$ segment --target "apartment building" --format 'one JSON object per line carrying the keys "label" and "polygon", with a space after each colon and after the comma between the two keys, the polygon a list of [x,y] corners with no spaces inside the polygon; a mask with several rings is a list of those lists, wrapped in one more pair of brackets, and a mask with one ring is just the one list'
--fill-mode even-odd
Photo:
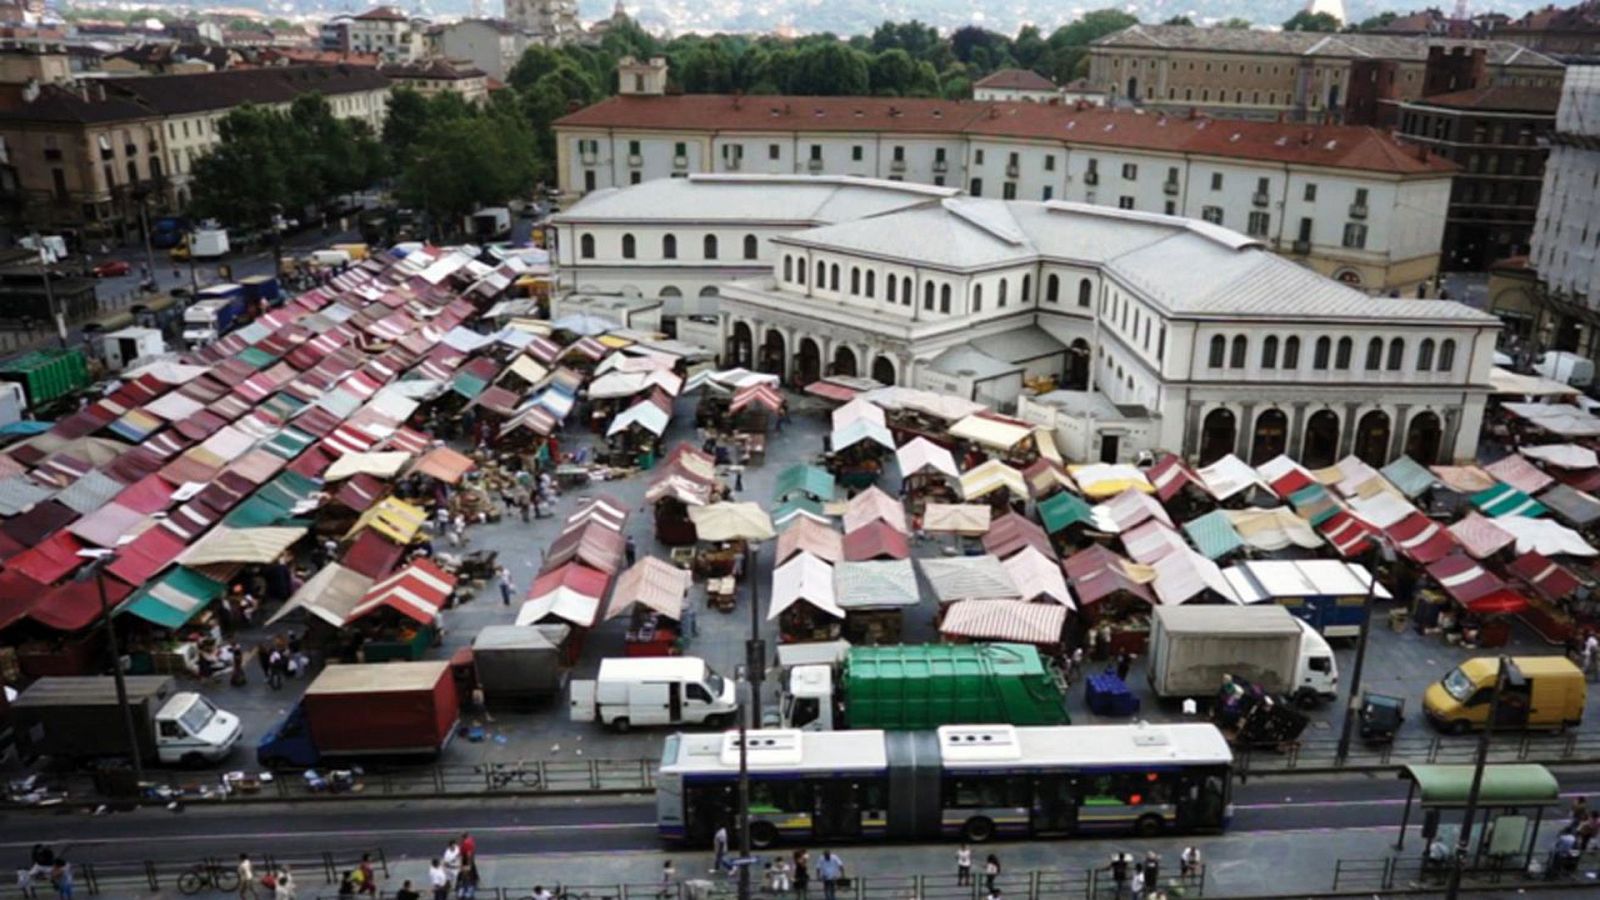
{"label": "apartment building", "polygon": [[1020,101],[1053,102],[1062,100],[1062,91],[1051,80],[1031,70],[1009,68],[999,70],[973,83],[973,99],[980,101],[1000,101],[1005,102]]}
{"label": "apartment building", "polygon": [[904,98],[669,96],[644,90],[624,75],[622,94],[557,120],[558,186],[569,197],[601,189],[702,172],[840,175],[957,187],[976,198],[1059,200],[1200,219],[1239,231],[1327,276],[1370,291],[1412,294],[1437,271],[1454,165],[1373,128],[1225,120],[1037,103],[985,103]]}
{"label": "apartment building", "polygon": [[532,35],[537,42],[548,46],[554,46],[578,39],[582,33],[576,0],[505,0],[505,16],[508,21]]}
{"label": "apartment building", "polygon": [[468,62],[435,58],[407,64],[395,64],[383,66],[380,71],[397,87],[407,87],[425,96],[431,96],[443,93],[453,93],[472,103],[486,102],[488,95],[488,75]]}
{"label": "apartment building", "polygon": [[1553,132],[1549,137],[1549,154],[1532,240],[1531,264],[1544,284],[1542,301],[1532,333],[1537,347],[1582,351],[1592,359],[1600,355],[1600,66],[1574,66],[1567,70]]}
{"label": "apartment building", "polygon": [[1516,44],[1495,40],[1455,40],[1382,34],[1291,32],[1140,24],[1097,39],[1090,47],[1089,81],[1119,99],[1155,109],[1182,111],[1194,109],[1218,116],[1316,121],[1340,118],[1347,102],[1366,88],[1360,81],[1375,77],[1378,68],[1387,69],[1395,100],[1410,100],[1423,96],[1430,50],[1468,54],[1482,49],[1488,81],[1473,86],[1559,87],[1562,65],[1558,60]]}
{"label": "apartment building", "polygon": [[410,63],[426,54],[426,30],[429,24],[425,19],[410,16],[395,6],[379,6],[349,18],[346,27],[347,46],[328,49],[343,49],[351,52],[377,54],[385,63]]}
{"label": "apartment building", "polygon": [[491,19],[468,19],[431,27],[426,34],[431,55],[441,58],[467,62],[490,77],[503,82],[532,41],[530,34],[511,22]]}

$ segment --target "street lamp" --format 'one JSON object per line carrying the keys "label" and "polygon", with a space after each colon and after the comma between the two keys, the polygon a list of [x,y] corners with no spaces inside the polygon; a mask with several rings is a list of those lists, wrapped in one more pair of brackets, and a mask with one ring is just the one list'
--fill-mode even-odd
{"label": "street lamp", "polygon": [[758,724],[754,718],[758,713],[759,704],[749,702],[755,695],[754,684],[751,680],[751,669],[748,665],[737,667],[735,673],[739,697],[738,729],[739,751],[739,774],[738,779],[740,860],[736,863],[739,870],[738,891],[738,900],[752,900],[751,869],[750,785],[748,767],[748,739],[751,731],[757,730]]}
{"label": "street lamp", "polygon": [[747,540],[745,550],[746,558],[745,573],[750,585],[750,631],[746,649],[746,662],[747,680],[751,689],[752,727],[759,727],[761,711],[760,691],[765,669],[765,644],[760,635],[759,584],[755,569],[758,552],[757,544],[752,540]]}
{"label": "street lamp", "polygon": [[1342,729],[1336,753],[1336,765],[1343,765],[1347,758],[1358,709],[1361,704],[1360,692],[1365,658],[1368,645],[1374,598],[1377,586],[1377,570],[1375,565],[1367,568],[1368,585],[1363,604],[1363,613],[1359,631],[1357,651],[1351,676],[1350,693],[1345,711]]}
{"label": "street lamp", "polygon": [[96,582],[100,604],[102,626],[110,652],[115,689],[131,760],[135,784],[135,796],[137,800],[143,781],[143,771],[139,744],[132,714],[128,702],[126,684],[105,585],[105,569],[115,558],[115,551],[106,549],[86,549],[78,551],[78,556],[91,561],[74,576],[76,580],[85,581],[92,577]]}
{"label": "street lamp", "polygon": [[1471,831],[1479,802],[1484,771],[1493,731],[1498,718],[1503,691],[1507,686],[1522,687],[1525,681],[1519,669],[1509,657],[1500,655],[1487,718],[1477,746],[1473,775],[1446,893],[1447,900],[1456,900],[1460,895],[1461,882],[1471,841]]}

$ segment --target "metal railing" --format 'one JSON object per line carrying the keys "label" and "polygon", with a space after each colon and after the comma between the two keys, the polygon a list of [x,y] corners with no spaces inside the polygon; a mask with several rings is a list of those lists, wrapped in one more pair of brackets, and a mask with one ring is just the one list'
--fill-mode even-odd
{"label": "metal railing", "polygon": [[[1450,864],[1429,862],[1420,856],[1368,859],[1340,859],[1336,861],[1332,889],[1337,892],[1367,892],[1371,891],[1432,893],[1441,890],[1450,879]],[[1569,888],[1586,881],[1574,875],[1552,877],[1544,872],[1534,877],[1520,867],[1523,855],[1519,853],[1503,864],[1472,865],[1463,870],[1462,885],[1465,890],[1473,891],[1514,889],[1518,892],[1540,888]]]}
{"label": "metal railing", "polygon": [[[1337,758],[1338,739],[1333,738],[1304,741],[1280,751],[1243,749],[1236,751],[1237,768],[1243,775],[1261,775],[1339,771],[1376,771],[1398,769],[1408,765],[1446,763],[1472,764],[1475,758],[1476,741],[1437,735],[1395,739],[1391,744],[1368,746],[1354,741],[1345,760]],[[1570,731],[1562,734],[1527,734],[1498,737],[1491,743],[1488,761],[1492,763],[1591,764],[1600,761],[1600,734]]]}
{"label": "metal railing", "polygon": [[[179,887],[181,882],[207,887],[213,892],[223,892],[223,886],[232,885],[228,893],[237,890],[236,859],[207,857],[191,863],[139,861],[105,863],[83,862],[74,864],[76,879],[89,895],[109,894],[121,896],[149,891],[156,892],[171,888],[187,893],[193,892]],[[374,871],[388,877],[389,869],[384,850],[370,849],[331,851],[305,856],[277,856],[270,854],[251,857],[257,878],[289,866],[299,884],[320,880],[323,885],[337,885],[343,872],[358,868],[364,854],[369,855]]]}

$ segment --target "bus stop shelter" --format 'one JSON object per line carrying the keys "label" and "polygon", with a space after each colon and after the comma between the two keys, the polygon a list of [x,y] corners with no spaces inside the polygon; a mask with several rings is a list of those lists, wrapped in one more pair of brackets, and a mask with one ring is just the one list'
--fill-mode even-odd
{"label": "bus stop shelter", "polygon": [[[1484,766],[1478,801],[1479,822],[1492,822],[1492,828],[1476,828],[1473,861],[1487,855],[1494,861],[1521,856],[1524,871],[1531,862],[1545,808],[1560,803],[1559,785],[1555,777],[1545,766],[1533,764],[1501,764]],[[1463,764],[1406,765],[1399,777],[1408,782],[1408,794],[1396,849],[1402,849],[1414,801],[1419,801],[1425,816],[1424,835],[1442,835],[1437,819],[1446,810],[1463,810],[1467,807],[1475,766]],[[1445,839],[1446,845],[1454,845],[1457,841]]]}

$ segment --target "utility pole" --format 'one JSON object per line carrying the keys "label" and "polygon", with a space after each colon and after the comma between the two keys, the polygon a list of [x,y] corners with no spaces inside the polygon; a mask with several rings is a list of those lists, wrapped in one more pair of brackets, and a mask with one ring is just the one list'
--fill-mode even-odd
{"label": "utility pole", "polygon": [[148,194],[140,193],[139,204],[140,220],[145,253],[147,275],[147,279],[153,289],[157,283],[156,276],[156,270],[153,252],[147,206]]}
{"label": "utility pole", "polygon": [[[1342,729],[1336,753],[1336,763],[1342,766],[1347,758],[1361,700],[1361,687],[1364,664],[1369,638],[1377,580],[1376,566],[1368,566],[1368,583],[1363,605],[1363,613],[1359,631],[1357,651],[1351,676],[1350,692],[1345,711]],[[1371,555],[1374,559],[1377,555],[1375,550]]]}
{"label": "utility pole", "polygon": [[747,642],[747,653],[746,668],[751,689],[752,728],[760,728],[761,703],[760,692],[764,674],[765,662],[764,641],[760,638],[759,585],[755,566],[758,555],[758,549],[753,541],[747,540],[745,574],[750,586],[750,633]]}
{"label": "utility pole", "polygon": [[1457,900],[1460,895],[1461,883],[1471,842],[1471,833],[1479,802],[1484,771],[1493,731],[1498,717],[1503,690],[1508,680],[1514,680],[1520,684],[1522,676],[1508,657],[1500,655],[1487,719],[1477,745],[1473,776],[1458,840],[1445,900]]}
{"label": "utility pole", "polygon": [[66,325],[62,314],[58,311],[51,282],[51,273],[49,269],[49,252],[37,230],[33,230],[32,237],[35,250],[38,256],[39,269],[46,300],[48,313],[56,329],[61,347],[65,349],[68,345]]}
{"label": "utility pole", "polygon": [[740,859],[738,866],[738,900],[752,900],[751,870],[750,788],[748,768],[748,743],[749,733],[757,728],[757,724],[754,720],[757,705],[749,701],[755,696],[755,688],[751,678],[751,668],[745,666],[740,679],[745,695],[738,715],[739,731],[739,778],[738,782]]}
{"label": "utility pole", "polygon": [[106,589],[104,569],[115,557],[114,551],[106,550],[80,551],[80,555],[89,557],[92,561],[78,578],[93,577],[96,582],[101,613],[102,626],[111,659],[115,689],[130,757],[135,783],[135,796],[137,800],[144,779],[140,748],[131,710],[128,703],[126,683]]}

